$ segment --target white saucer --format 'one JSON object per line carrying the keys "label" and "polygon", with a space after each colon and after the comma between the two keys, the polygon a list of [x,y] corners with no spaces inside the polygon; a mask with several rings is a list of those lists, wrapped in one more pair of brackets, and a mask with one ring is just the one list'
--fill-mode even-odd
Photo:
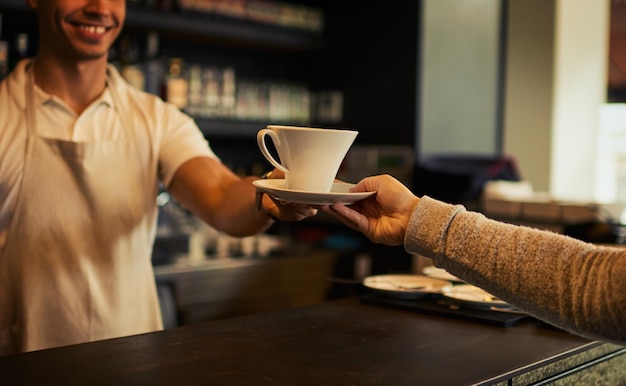
{"label": "white saucer", "polygon": [[443,295],[446,297],[464,305],[470,308],[479,309],[490,309],[494,307],[499,308],[512,308],[509,304],[495,297],[481,288],[468,284],[462,284],[460,285],[456,285],[443,291]]}
{"label": "white saucer", "polygon": [[448,281],[426,277],[422,275],[402,274],[392,274],[388,275],[379,275],[366,277],[363,282],[364,286],[376,292],[392,297],[407,299],[419,299],[434,294],[440,294],[444,291],[452,287],[452,283]]}
{"label": "white saucer", "polygon": [[428,266],[423,269],[422,273],[426,276],[433,278],[455,282],[462,282],[462,280],[451,274],[444,269],[433,266]]}
{"label": "white saucer", "polygon": [[368,192],[350,193],[349,190],[354,184],[339,182],[334,182],[330,192],[310,192],[288,189],[285,187],[286,183],[284,179],[261,179],[253,181],[253,185],[256,186],[257,190],[268,194],[277,199],[292,203],[297,203],[313,205],[329,205],[335,203],[341,203],[347,205],[366,198],[374,194],[376,192]]}

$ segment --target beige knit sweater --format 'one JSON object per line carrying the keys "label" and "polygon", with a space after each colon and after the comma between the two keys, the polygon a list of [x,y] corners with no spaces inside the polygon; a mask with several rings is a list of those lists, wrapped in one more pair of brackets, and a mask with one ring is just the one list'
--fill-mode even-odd
{"label": "beige knit sweater", "polygon": [[546,322],[584,337],[626,345],[626,249],[596,246],[558,234],[494,221],[478,213],[467,211],[461,206],[451,205],[423,196],[411,217],[405,240],[405,247],[408,252],[419,254],[432,258],[435,265],[445,269],[462,280],[480,287],[516,307]]}

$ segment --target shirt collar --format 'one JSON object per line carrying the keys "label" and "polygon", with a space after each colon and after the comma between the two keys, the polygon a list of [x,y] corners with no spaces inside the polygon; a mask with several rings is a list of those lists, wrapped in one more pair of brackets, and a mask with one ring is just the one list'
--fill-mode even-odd
{"label": "shirt collar", "polygon": [[[29,67],[32,63],[32,59],[24,59],[19,62],[7,79],[9,90],[18,108],[26,110],[26,92],[25,92]],[[42,89],[35,85],[35,106],[52,103],[63,107],[69,110],[66,104],[58,98],[50,94],[45,93]],[[109,89],[110,86],[107,82],[107,88],[100,96],[90,107],[95,105],[104,104],[110,107],[114,107],[115,105]],[[109,74],[113,66],[109,65]],[[118,81],[116,78],[113,83]],[[109,78],[114,78],[114,75]],[[116,74],[118,73],[113,69]]]}

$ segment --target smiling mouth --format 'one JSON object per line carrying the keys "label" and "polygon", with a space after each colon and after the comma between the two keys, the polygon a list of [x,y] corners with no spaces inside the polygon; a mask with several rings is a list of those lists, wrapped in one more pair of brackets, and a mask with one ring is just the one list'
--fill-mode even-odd
{"label": "smiling mouth", "polygon": [[95,36],[104,34],[105,33],[111,29],[113,28],[111,27],[103,26],[90,24],[74,23],[70,23],[75,27],[79,29],[79,30],[87,35]]}
{"label": "smiling mouth", "polygon": [[86,32],[90,34],[102,34],[106,32],[107,28],[102,26],[82,25],[78,25],[79,29]]}

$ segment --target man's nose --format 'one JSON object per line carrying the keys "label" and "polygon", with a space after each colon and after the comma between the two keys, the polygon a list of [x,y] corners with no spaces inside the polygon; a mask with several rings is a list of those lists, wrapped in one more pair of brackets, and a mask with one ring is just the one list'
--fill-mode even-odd
{"label": "man's nose", "polygon": [[[86,12],[92,13],[103,14],[107,14],[110,12],[110,8],[111,4],[115,2],[115,0],[88,0],[84,8]],[[120,1],[122,0],[117,0]]]}

